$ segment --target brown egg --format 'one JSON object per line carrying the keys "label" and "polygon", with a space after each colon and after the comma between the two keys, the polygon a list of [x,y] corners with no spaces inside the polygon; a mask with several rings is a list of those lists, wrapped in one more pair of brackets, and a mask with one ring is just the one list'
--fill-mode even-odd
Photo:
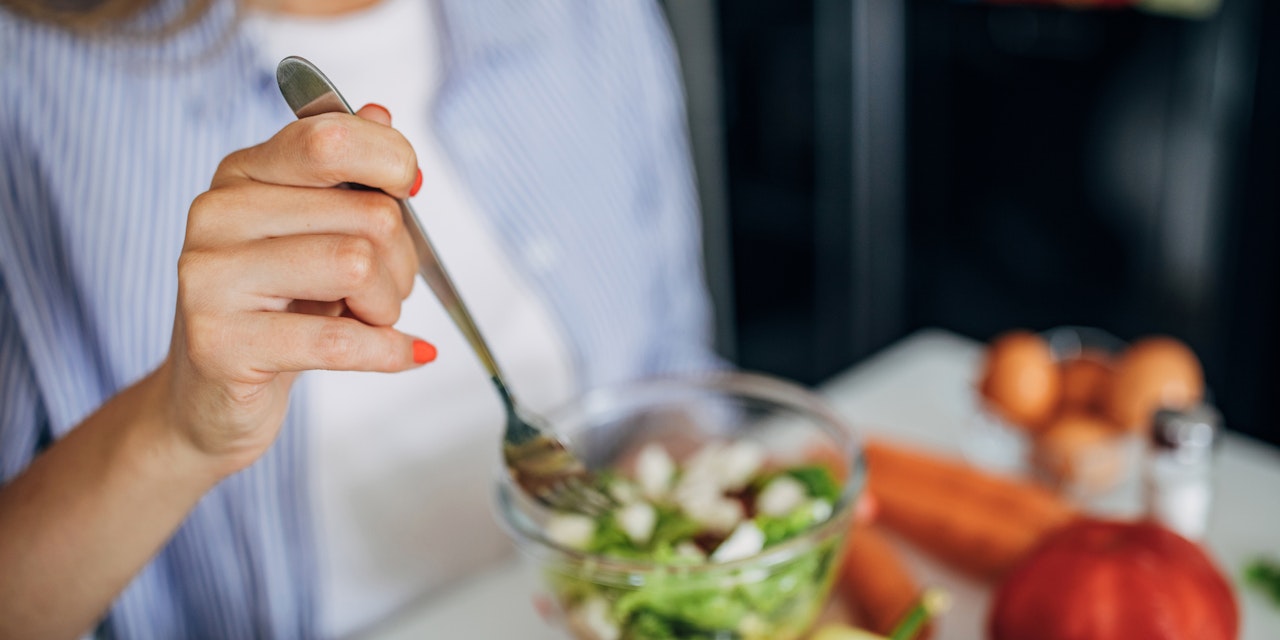
{"label": "brown egg", "polygon": [[1115,486],[1124,468],[1122,443],[1115,427],[1107,421],[1092,415],[1077,413],[1068,413],[1051,422],[1035,439],[1032,452],[1032,462],[1038,472],[1055,486],[1067,493],[1090,495],[1105,491]]}
{"label": "brown egg", "polygon": [[1116,423],[1129,431],[1144,431],[1149,429],[1152,416],[1159,408],[1187,408],[1201,401],[1204,393],[1203,374],[1200,363],[1191,349],[1178,340],[1167,337],[1150,337],[1133,343],[1124,353],[1116,364],[1106,405],[1106,413]]}
{"label": "brown egg", "polygon": [[1065,412],[1079,412],[1102,413],[1113,370],[1109,353],[1093,350],[1086,350],[1076,357],[1061,363],[1062,379],[1061,410]]}
{"label": "brown egg", "polygon": [[1026,331],[1012,331],[996,338],[987,350],[980,386],[981,391],[993,410],[1012,423],[1030,431],[1038,430],[1051,416],[1057,407],[1061,391],[1061,373],[1045,340],[1036,334]]}

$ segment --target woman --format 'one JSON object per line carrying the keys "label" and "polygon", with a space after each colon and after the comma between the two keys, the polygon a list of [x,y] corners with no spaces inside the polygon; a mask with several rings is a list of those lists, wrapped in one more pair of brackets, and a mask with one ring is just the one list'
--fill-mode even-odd
{"label": "woman", "polygon": [[[485,497],[499,434],[499,406],[473,358],[430,296],[414,283],[414,255],[389,196],[330,187],[356,181],[414,201],[522,400],[543,409],[587,387],[666,371],[710,366],[706,300],[699,281],[697,228],[674,56],[658,10],[650,1],[528,3],[493,0],[336,0],[236,6],[229,0],[198,3],[184,27],[185,3],[119,0],[89,12],[45,15],[39,2],[7,0],[0,16],[0,469],[0,637],[71,637],[91,631],[116,637],[315,637],[354,633],[500,551]],[[295,122],[274,86],[274,63],[286,53],[316,60],[354,102],[378,100],[353,116],[326,115]]]}

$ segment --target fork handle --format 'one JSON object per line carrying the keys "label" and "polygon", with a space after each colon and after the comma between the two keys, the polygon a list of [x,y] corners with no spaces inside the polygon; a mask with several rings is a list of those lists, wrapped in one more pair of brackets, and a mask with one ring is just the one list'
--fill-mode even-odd
{"label": "fork handle", "polygon": [[[428,237],[415,211],[407,199],[397,199],[403,219],[418,258],[418,272],[471,346],[511,410],[514,404],[499,367],[480,331]],[[354,111],[330,80],[312,63],[302,57],[290,56],[281,61],[277,70],[277,79],[281,92],[297,117],[302,118],[323,113],[340,112],[354,115]]]}
{"label": "fork handle", "polygon": [[482,365],[506,398],[510,398],[502,373],[484,338],[425,232],[411,204],[405,199],[399,199],[399,203],[404,221],[418,257],[418,273],[433,292],[480,360]]}

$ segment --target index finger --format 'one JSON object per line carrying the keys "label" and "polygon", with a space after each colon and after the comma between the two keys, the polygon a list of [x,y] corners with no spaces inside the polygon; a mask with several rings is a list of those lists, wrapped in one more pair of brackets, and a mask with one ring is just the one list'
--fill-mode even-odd
{"label": "index finger", "polygon": [[212,187],[216,188],[234,180],[246,179],[264,183],[306,187],[331,187],[350,182],[380,189],[397,198],[409,197],[418,175],[416,155],[407,140],[394,128],[349,114],[329,113],[309,117],[291,123],[266,142],[233,153],[225,159],[215,175]]}

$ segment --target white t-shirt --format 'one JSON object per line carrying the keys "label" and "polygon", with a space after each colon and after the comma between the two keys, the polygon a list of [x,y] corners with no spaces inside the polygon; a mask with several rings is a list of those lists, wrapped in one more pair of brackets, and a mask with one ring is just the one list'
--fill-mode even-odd
{"label": "white t-shirt", "polygon": [[[478,361],[433,296],[419,280],[396,327],[435,343],[439,359],[421,369],[401,374],[314,372],[307,374],[311,402],[315,512],[322,578],[320,589],[321,628],[327,637],[344,636],[373,624],[436,587],[502,554],[508,546],[492,515],[490,499],[504,417],[498,399]],[[389,108],[394,124],[416,148],[424,183],[413,204],[523,404],[540,411],[567,400],[575,389],[570,354],[559,323],[505,254],[439,144],[430,123],[435,94],[441,78],[440,37],[434,3],[417,0],[385,0],[371,8],[332,19],[256,14],[246,20],[262,51],[275,62],[288,55],[300,55],[318,64],[355,108],[372,101]]]}

